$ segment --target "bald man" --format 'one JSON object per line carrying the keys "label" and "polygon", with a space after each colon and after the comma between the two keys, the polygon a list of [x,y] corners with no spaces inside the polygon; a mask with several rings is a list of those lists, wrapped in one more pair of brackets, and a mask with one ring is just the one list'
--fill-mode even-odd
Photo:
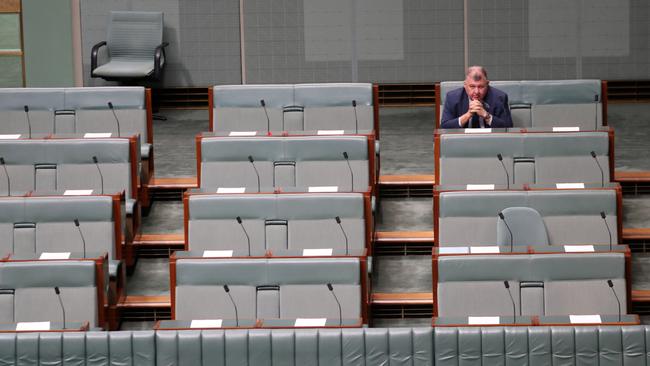
{"label": "bald man", "polygon": [[509,108],[507,94],[500,90],[490,87],[486,70],[480,66],[473,66],[467,69],[463,88],[456,89],[447,93],[440,128],[444,129],[463,128],[506,128],[514,126]]}

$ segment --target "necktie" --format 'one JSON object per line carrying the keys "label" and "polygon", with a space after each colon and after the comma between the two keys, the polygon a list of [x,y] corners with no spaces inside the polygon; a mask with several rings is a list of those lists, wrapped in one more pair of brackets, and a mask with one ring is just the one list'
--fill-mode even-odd
{"label": "necktie", "polygon": [[471,123],[470,128],[478,128],[480,127],[480,123],[478,114],[474,114],[471,119]]}

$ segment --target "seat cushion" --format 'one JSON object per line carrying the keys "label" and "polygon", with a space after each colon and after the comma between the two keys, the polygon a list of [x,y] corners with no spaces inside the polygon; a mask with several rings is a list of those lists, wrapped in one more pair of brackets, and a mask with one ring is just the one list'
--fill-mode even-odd
{"label": "seat cushion", "polygon": [[96,68],[94,74],[101,77],[108,77],[137,78],[150,76],[154,69],[154,63],[153,59],[150,61],[133,61],[113,60]]}

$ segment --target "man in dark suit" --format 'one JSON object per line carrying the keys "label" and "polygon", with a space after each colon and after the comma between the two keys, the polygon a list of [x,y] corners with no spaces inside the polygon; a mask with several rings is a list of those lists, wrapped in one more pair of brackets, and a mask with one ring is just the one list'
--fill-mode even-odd
{"label": "man in dark suit", "polygon": [[461,128],[505,128],[514,126],[509,108],[507,94],[500,90],[490,87],[486,70],[480,66],[473,66],[467,69],[463,88],[456,89],[447,93],[440,128],[444,129]]}

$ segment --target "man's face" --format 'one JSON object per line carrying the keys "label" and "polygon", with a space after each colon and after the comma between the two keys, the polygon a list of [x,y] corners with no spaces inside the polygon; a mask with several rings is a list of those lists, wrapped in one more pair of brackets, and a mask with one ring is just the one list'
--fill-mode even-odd
{"label": "man's face", "polygon": [[465,90],[467,94],[471,100],[483,100],[487,92],[489,82],[481,75],[471,74],[465,79],[464,86]]}

